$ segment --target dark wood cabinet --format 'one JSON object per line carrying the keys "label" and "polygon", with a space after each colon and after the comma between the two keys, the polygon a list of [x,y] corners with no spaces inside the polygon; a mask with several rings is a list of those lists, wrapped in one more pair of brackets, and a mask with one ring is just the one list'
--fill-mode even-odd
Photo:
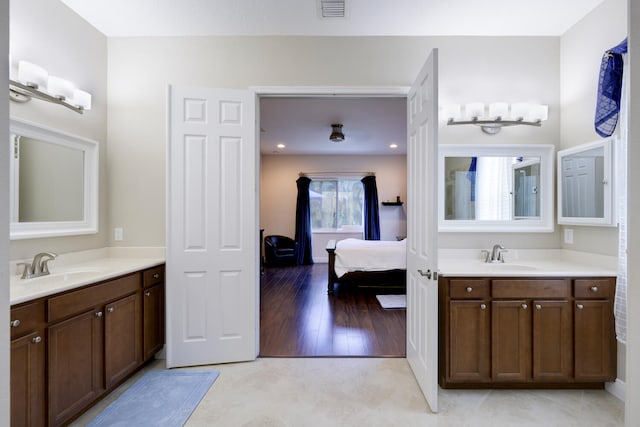
{"label": "dark wood cabinet", "polygon": [[574,309],[575,359],[575,380],[589,382],[603,378],[607,381],[613,381],[616,377],[616,347],[613,311],[613,301],[615,290],[615,281],[611,279],[587,279],[583,280],[576,280],[575,287],[576,297]]}
{"label": "dark wood cabinet", "polygon": [[105,390],[103,378],[104,354],[103,345],[103,321],[104,313],[98,309],[92,309],[49,327],[48,379],[49,413],[49,425],[58,426],[63,424],[93,401]]}
{"label": "dark wood cabinet", "polygon": [[450,327],[449,356],[449,381],[463,381],[485,382],[490,380],[491,347],[490,334],[490,311],[486,301],[472,301],[457,300],[450,303],[449,322]]}
{"label": "dark wood cabinet", "polygon": [[509,301],[495,300],[491,302],[492,312],[491,330],[492,364],[492,379],[497,382],[506,381],[528,381],[531,377],[531,322],[530,309],[526,300],[519,300]]}
{"label": "dark wood cabinet", "polygon": [[109,388],[116,384],[139,366],[142,361],[142,340],[140,304],[139,292],[131,295],[108,304],[105,307],[104,321],[105,347],[105,375],[106,387]]}
{"label": "dark wood cabinet", "polygon": [[615,278],[577,279],[552,278],[452,278],[441,277],[439,282],[440,320],[440,385],[445,388],[469,386],[478,387],[525,387],[537,384],[580,387],[597,385],[616,378],[616,349],[612,303],[615,287]]}
{"label": "dark wood cabinet", "polygon": [[17,427],[26,426],[33,427],[45,425],[45,348],[44,330],[39,330],[11,341],[10,387],[11,393],[11,427]]}
{"label": "dark wood cabinet", "polygon": [[46,344],[44,310],[44,302],[38,301],[11,308],[10,329],[11,342],[10,349],[10,361],[11,427],[33,427],[46,425],[45,411],[46,389],[46,360]]}
{"label": "dark wood cabinet", "polygon": [[552,382],[564,382],[571,380],[573,372],[573,333],[572,310],[571,303],[567,300],[533,300],[532,305],[533,327],[533,381]]}
{"label": "dark wood cabinet", "polygon": [[156,284],[143,290],[143,356],[144,360],[148,360],[154,357],[157,352],[161,350],[164,344],[164,284]]}

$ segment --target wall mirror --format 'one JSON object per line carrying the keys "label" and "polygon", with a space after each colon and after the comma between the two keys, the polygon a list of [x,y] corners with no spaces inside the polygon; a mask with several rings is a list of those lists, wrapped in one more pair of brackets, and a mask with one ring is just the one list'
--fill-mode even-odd
{"label": "wall mirror", "polygon": [[554,192],[553,177],[554,145],[472,145],[444,144],[439,146],[439,173],[438,192],[439,214],[439,231],[450,232],[552,232],[554,228],[553,213]]}
{"label": "wall mirror", "polygon": [[596,142],[582,145],[558,152],[558,224],[612,226],[616,225],[614,203],[615,186],[612,174],[613,164],[613,138],[608,138]]}
{"label": "wall mirror", "polygon": [[10,240],[70,235],[97,233],[98,155],[98,142],[65,133],[21,120],[11,119],[10,124]]}

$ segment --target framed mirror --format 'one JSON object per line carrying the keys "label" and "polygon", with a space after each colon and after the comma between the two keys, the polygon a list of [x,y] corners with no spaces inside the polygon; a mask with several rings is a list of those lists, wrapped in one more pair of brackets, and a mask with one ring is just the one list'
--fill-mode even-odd
{"label": "framed mirror", "polygon": [[554,191],[553,178],[554,145],[478,145],[444,144],[439,146],[439,178],[438,187],[439,231],[448,232],[552,232],[554,228]]}
{"label": "framed mirror", "polygon": [[614,203],[615,186],[612,174],[614,158],[613,137],[563,150],[558,152],[558,224],[577,225],[616,226]]}
{"label": "framed mirror", "polygon": [[10,240],[96,233],[98,216],[98,142],[17,119],[10,119],[10,126]]}

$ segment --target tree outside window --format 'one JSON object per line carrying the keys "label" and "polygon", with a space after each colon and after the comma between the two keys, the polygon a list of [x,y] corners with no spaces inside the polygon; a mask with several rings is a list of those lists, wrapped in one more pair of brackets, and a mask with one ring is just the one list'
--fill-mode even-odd
{"label": "tree outside window", "polygon": [[311,224],[313,230],[324,229],[339,229],[345,226],[363,226],[363,211],[364,195],[363,186],[360,180],[352,179],[320,179],[311,181],[309,192],[310,196],[310,202]]}

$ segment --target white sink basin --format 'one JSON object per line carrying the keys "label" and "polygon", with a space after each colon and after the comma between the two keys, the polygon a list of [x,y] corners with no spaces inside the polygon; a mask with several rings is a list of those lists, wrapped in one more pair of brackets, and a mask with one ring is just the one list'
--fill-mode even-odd
{"label": "white sink basin", "polygon": [[40,284],[58,282],[82,281],[99,275],[103,273],[103,271],[96,269],[88,269],[84,270],[76,270],[63,272],[53,273],[43,276],[24,280],[27,283],[36,283]]}
{"label": "white sink basin", "polygon": [[539,269],[535,266],[518,264],[505,263],[484,263],[480,268],[492,271],[502,271],[506,270],[519,271],[534,271]]}

